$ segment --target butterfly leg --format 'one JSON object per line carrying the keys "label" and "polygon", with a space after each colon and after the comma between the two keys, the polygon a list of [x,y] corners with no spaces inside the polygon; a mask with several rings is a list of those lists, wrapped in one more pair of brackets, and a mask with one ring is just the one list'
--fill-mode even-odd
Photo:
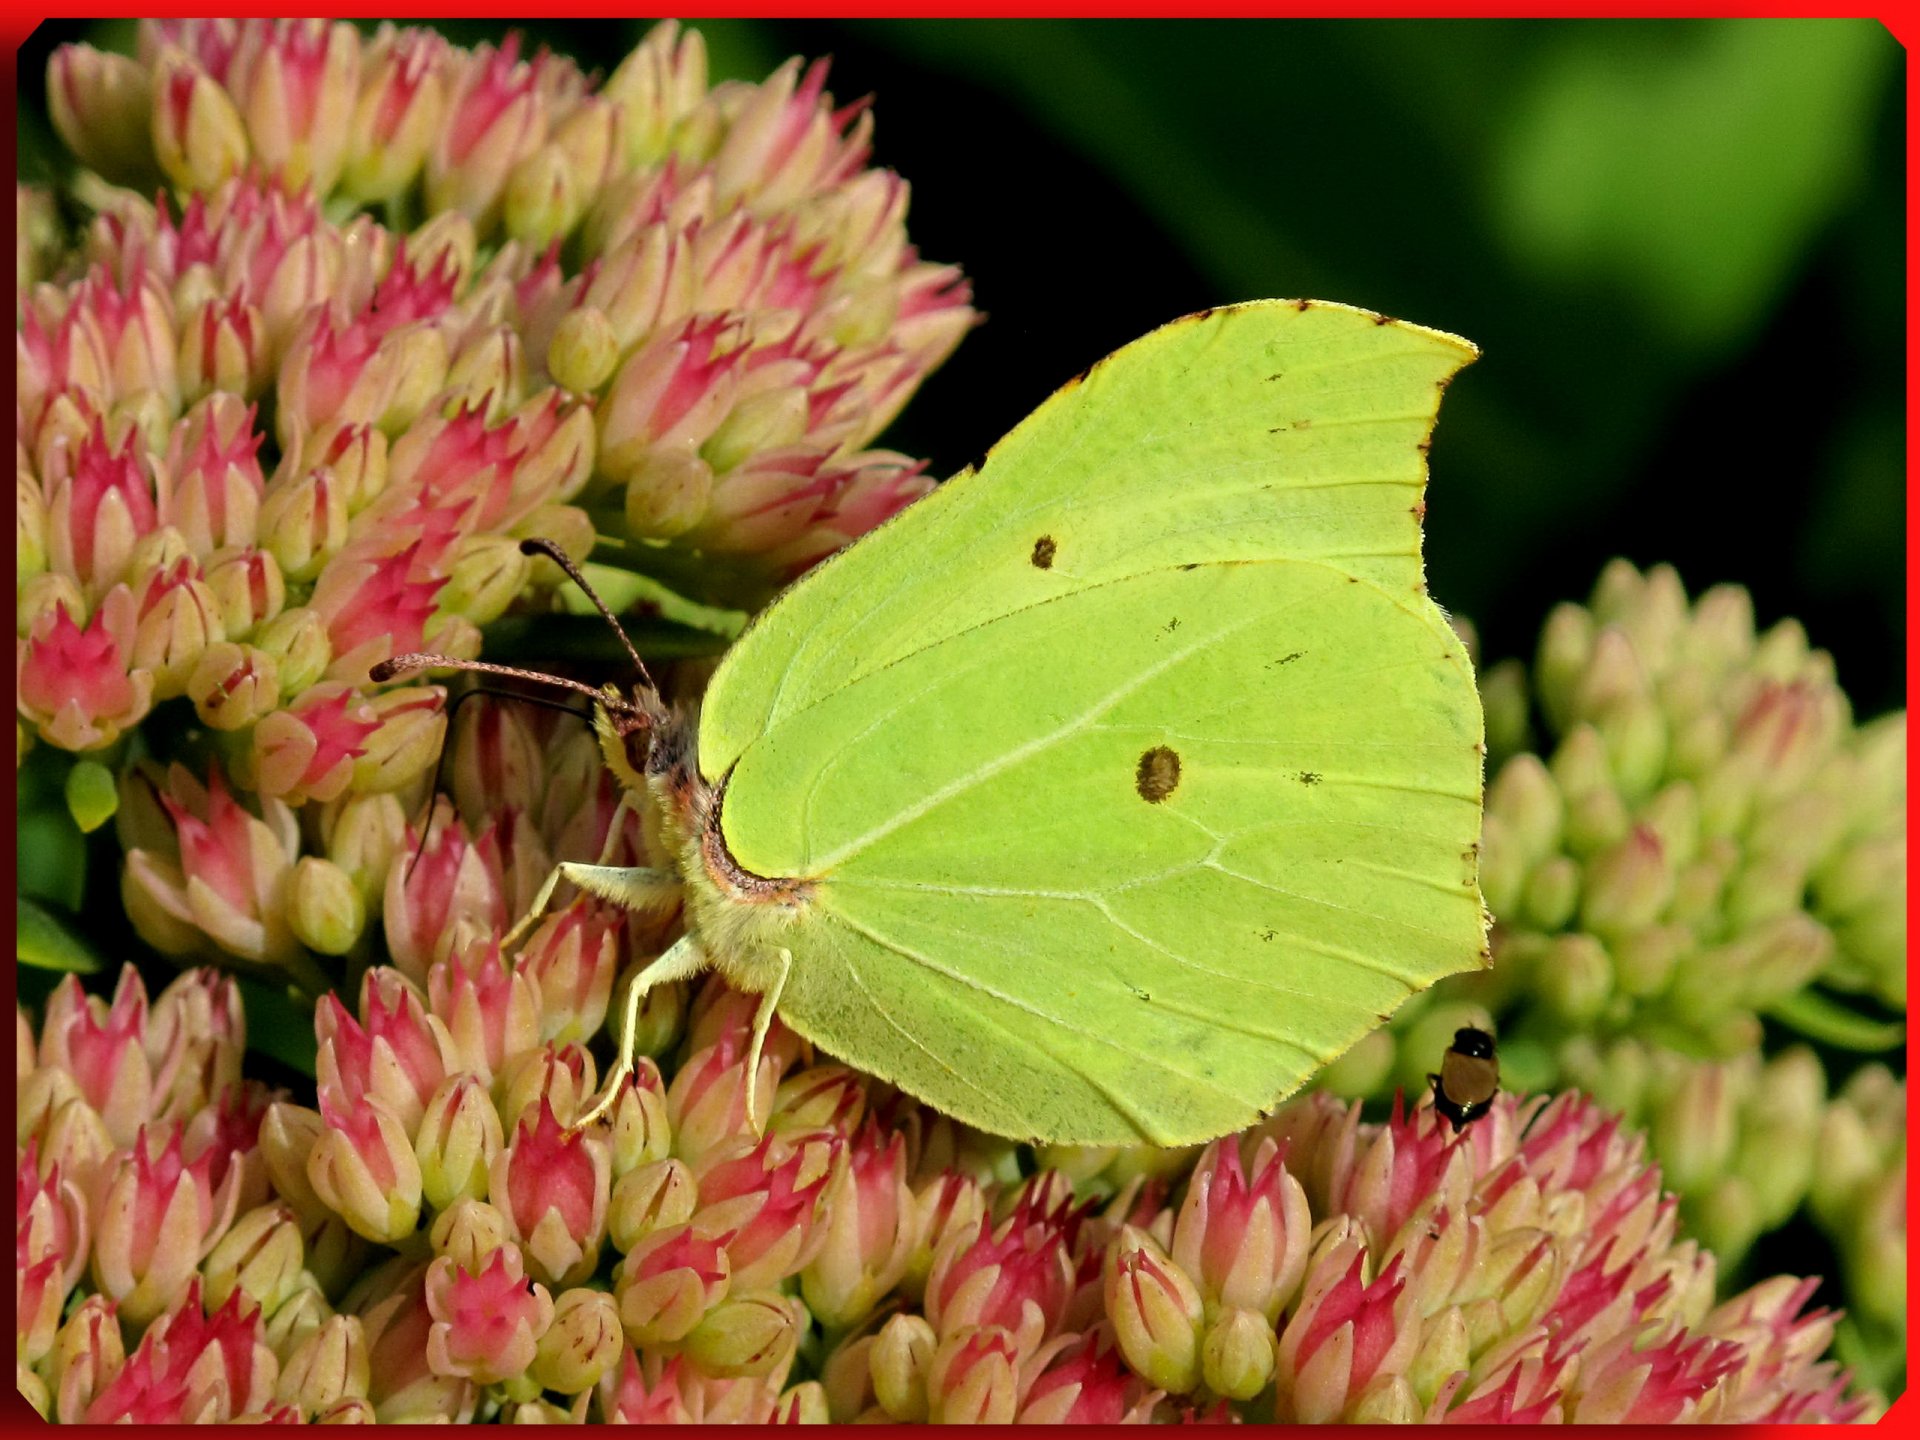
{"label": "butterfly leg", "polygon": [[709,959],[691,935],[684,935],[637,975],[628,986],[623,1018],[619,1059],[595,1103],[568,1126],[569,1131],[577,1131],[597,1120],[612,1107],[626,1078],[632,1073],[638,1012],[644,996],[657,986],[693,978],[709,967]]}
{"label": "butterfly leg", "polygon": [[757,1074],[765,1039],[792,967],[792,953],[782,947],[777,953],[779,968],[772,983],[762,995],[754,1019],[745,1075],[747,1091],[747,1122],[755,1134],[761,1133],[762,1123],[757,1114]]}
{"label": "butterfly leg", "polygon": [[564,879],[588,892],[631,909],[647,909],[678,896],[680,882],[673,871],[562,862],[551,872],[528,911],[502,938],[502,950],[513,947],[544,911],[559,883]]}

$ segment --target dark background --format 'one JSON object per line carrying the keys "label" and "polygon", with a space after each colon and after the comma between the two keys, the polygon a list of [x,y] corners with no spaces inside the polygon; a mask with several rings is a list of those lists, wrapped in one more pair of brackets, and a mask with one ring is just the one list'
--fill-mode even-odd
{"label": "dark background", "polygon": [[[1478,625],[1489,657],[1527,653],[1551,604],[1584,596],[1607,557],[1676,564],[1691,592],[1731,580],[1751,587],[1761,623],[1799,615],[1865,716],[1902,703],[1904,692],[1904,54],[1886,30],[1868,20],[1628,22],[703,21],[715,74],[758,79],[788,54],[830,55],[836,97],[876,96],[876,159],[913,183],[910,232],[925,256],[965,266],[987,318],[884,438],[948,474],[976,456],[1061,382],[1118,345],[1183,312],[1250,297],[1306,295],[1348,301],[1470,337],[1485,355],[1449,392],[1434,452],[1428,550],[1433,594]],[[41,179],[60,158],[44,122],[44,57],[61,38],[131,47],[130,24],[44,26],[21,54],[21,174]],[[608,69],[644,31],[647,21],[525,21],[528,38]],[[499,36],[509,21],[441,24],[464,44]]]}

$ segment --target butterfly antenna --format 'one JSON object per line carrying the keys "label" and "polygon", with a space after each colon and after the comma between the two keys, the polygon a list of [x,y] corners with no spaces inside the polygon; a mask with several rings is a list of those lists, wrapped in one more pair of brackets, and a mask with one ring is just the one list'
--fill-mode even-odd
{"label": "butterfly antenna", "polygon": [[468,700],[482,695],[522,701],[576,716],[591,723],[591,715],[585,715],[564,702],[492,686],[477,685],[453,697],[448,703],[445,711],[448,741],[442,747],[435,771],[433,784],[426,797],[426,813],[421,823],[420,839],[403,877],[408,883],[424,853],[436,801],[443,789],[442,782],[452,749],[451,739],[454,721],[461,706]]}
{"label": "butterfly antenna", "polygon": [[520,548],[522,555],[542,555],[557,565],[568,575],[608,622],[632,661],[638,673],[649,689],[657,689],[631,640],[610,608],[598,594],[572,559],[554,542],[544,538],[534,537],[521,540]]}
{"label": "butterfly antenna", "polygon": [[598,689],[568,678],[537,671],[430,653],[406,653],[378,663],[369,669],[369,679],[375,684],[384,684],[402,676],[425,669],[450,669],[474,673],[498,675],[572,690],[587,696],[598,706],[620,713],[633,713],[634,706],[609,690]]}

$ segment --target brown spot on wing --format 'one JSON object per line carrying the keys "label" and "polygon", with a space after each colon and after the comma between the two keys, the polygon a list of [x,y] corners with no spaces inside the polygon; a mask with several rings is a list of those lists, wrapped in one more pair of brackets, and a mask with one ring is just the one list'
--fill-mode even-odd
{"label": "brown spot on wing", "polygon": [[1150,803],[1161,803],[1175,790],[1180,780],[1181,764],[1178,754],[1168,746],[1158,746],[1145,751],[1141,756],[1136,769],[1135,788],[1142,798]]}
{"label": "brown spot on wing", "polygon": [[1030,558],[1033,566],[1040,569],[1049,569],[1053,562],[1057,549],[1055,541],[1049,536],[1043,535],[1034,542]]}

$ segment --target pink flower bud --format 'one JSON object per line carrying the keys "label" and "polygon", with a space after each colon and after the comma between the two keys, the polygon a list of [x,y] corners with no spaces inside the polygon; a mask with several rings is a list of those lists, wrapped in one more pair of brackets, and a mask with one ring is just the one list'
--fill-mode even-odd
{"label": "pink flower bud", "polygon": [[241,1068],[247,1033],[239,988],[232,976],[204,967],[185,971],[169,983],[153,1003],[146,1030],[146,1048],[156,1073],[154,1113],[187,1120],[190,1151],[201,1135],[231,1132],[238,1148],[251,1148],[264,1107],[258,1088],[242,1085]]}
{"label": "pink flower bud", "polygon": [[1242,1170],[1238,1140],[1216,1142],[1199,1158],[1174,1230],[1172,1257],[1197,1283],[1209,1311],[1223,1306],[1255,1310],[1274,1324],[1305,1269],[1311,1219],[1304,1190],[1283,1166],[1280,1148],[1269,1138],[1256,1151],[1251,1181]]}
{"label": "pink flower bud", "polygon": [[1150,1407],[1152,1395],[1144,1396],[1117,1350],[1111,1335],[1096,1329],[1056,1355],[1025,1389],[1017,1419],[1022,1424],[1081,1424],[1112,1425],[1140,1419],[1144,1410]]}
{"label": "pink flower bud", "polygon": [[600,1412],[607,1424],[691,1424],[694,1419],[682,1394],[683,1362],[678,1355],[663,1358],[656,1352],[649,1352],[644,1366],[640,1355],[629,1347],[616,1367],[605,1373],[596,1391]]}
{"label": "pink flower bud", "polygon": [[159,521],[178,529],[194,556],[204,559],[222,547],[248,547],[254,542],[264,482],[256,454],[264,438],[253,426],[256,409],[242,404],[235,395],[217,392],[196,405],[171,431],[165,464],[160,468],[157,502]]}
{"label": "pink flower bud", "polygon": [[427,1304],[425,1284],[429,1266],[422,1264],[410,1269],[390,1294],[368,1306],[363,1315],[369,1353],[369,1395],[381,1424],[433,1421],[464,1423],[472,1419],[480,1395],[479,1386],[466,1378],[440,1374],[429,1365],[429,1337],[437,1320]]}
{"label": "pink flower bud", "polygon": [[657,22],[602,86],[604,95],[621,103],[626,115],[626,157],[632,166],[652,166],[666,157],[676,126],[707,96],[707,68],[704,41],[698,30],[681,30],[676,21]]}
{"label": "pink flower bud", "polygon": [[582,899],[543,920],[523,944],[514,966],[538,987],[542,1040],[583,1041],[592,1037],[604,1022],[619,960],[617,922],[591,901]]}
{"label": "pink flower bud", "polygon": [[1366,1256],[1359,1240],[1347,1240],[1331,1246],[1315,1260],[1307,1276],[1301,1301],[1281,1333],[1277,1382],[1288,1411],[1301,1423],[1325,1423],[1342,1415],[1379,1376],[1401,1374],[1412,1358],[1420,1330],[1401,1301],[1407,1280],[1398,1268],[1370,1283],[1362,1277]]}
{"label": "pink flower bud", "polygon": [[927,1390],[929,1417],[934,1423],[1009,1424],[1017,1414],[1021,1352],[1013,1336],[1000,1327],[967,1325],[944,1338],[928,1361]]}
{"label": "pink flower bud", "polygon": [[434,31],[410,28],[399,31],[384,23],[363,56],[360,87],[347,135],[347,157],[341,188],[363,204],[394,199],[416,179],[442,122],[446,101],[442,75],[447,45]]}
{"label": "pink flower bud", "polygon": [[897,1133],[884,1142],[878,1126],[871,1119],[854,1140],[845,1147],[823,1199],[822,1249],[801,1274],[802,1292],[812,1312],[827,1325],[847,1327],[868,1313],[904,1272],[919,1229],[915,1201],[906,1180],[905,1137]]}
{"label": "pink flower bud", "polygon": [[16,1270],[22,1275],[51,1257],[57,1262],[40,1283],[53,1294],[56,1317],[59,1304],[84,1273],[91,1245],[89,1211],[81,1186],[63,1175],[57,1163],[49,1166],[44,1176],[39,1171],[37,1139],[30,1139],[20,1155],[16,1184]]}
{"label": "pink flower bud", "polygon": [[92,598],[104,595],[123,575],[136,542],[157,527],[158,515],[149,456],[129,435],[117,448],[97,420],[70,455],[41,470],[47,498],[49,560],[53,567],[78,579]]}
{"label": "pink flower bud", "polygon": [[744,1140],[704,1157],[699,1173],[700,1208],[695,1220],[710,1233],[724,1233],[735,1287],[745,1290],[768,1289],[808,1265],[826,1241],[826,1232],[815,1224],[841,1143],[837,1136],[789,1142],[771,1134],[756,1142]]}
{"label": "pink flower bud", "polygon": [[211,1176],[217,1159],[210,1152],[189,1163],[182,1158],[182,1135],[177,1128],[160,1135],[143,1128],[130,1150],[117,1155],[101,1176],[95,1202],[96,1233],[91,1267],[96,1286],[116,1301],[122,1314],[135,1324],[148,1322],[182,1299],[195,1269],[232,1223],[238,1196],[239,1172],[232,1168],[218,1185]]}
{"label": "pink flower bud", "polygon": [[[452,1045],[450,1066],[476,1073],[489,1084],[510,1059],[539,1046],[539,992],[528,977],[502,964],[496,939],[484,947],[475,946],[434,964],[428,973],[429,1009],[442,1022]],[[423,856],[419,869],[426,870],[431,858]]]}
{"label": "pink flower bud", "polygon": [[802,75],[799,59],[788,61],[751,94],[730,125],[713,164],[718,194],[724,201],[749,192],[764,209],[784,208],[817,191],[827,190],[856,173],[869,152],[872,117],[860,103],[835,111],[824,89],[828,62],[816,61]]}
{"label": "pink flower bud", "polygon": [[272,374],[266,319],[258,307],[240,295],[211,295],[183,313],[179,329],[176,365],[182,397],[188,403],[222,393],[251,400],[262,395]]}
{"label": "pink flower bud", "polygon": [[1632,1332],[1609,1336],[1582,1355],[1570,1396],[1567,1418],[1572,1423],[1624,1423],[1642,1425],[1671,1425],[1694,1418],[1705,1395],[1741,1361],[1739,1348],[1725,1341],[1674,1334],[1648,1347]]}
{"label": "pink flower bud", "polygon": [[308,186],[322,196],[331,189],[344,162],[349,122],[355,100],[360,47],[358,33],[351,25],[310,20],[280,21],[264,35],[245,79],[233,92],[244,114],[256,161],[290,190]]}
{"label": "pink flower bud", "polygon": [[446,122],[439,129],[425,167],[427,204],[433,210],[457,209],[483,229],[491,228],[498,216],[502,194],[512,168],[543,141],[547,127],[547,105],[538,87],[535,66],[518,60],[518,35],[510,35],[500,48],[482,45],[460,59],[457,68]]}
{"label": "pink flower bud", "polygon": [[102,1294],[85,1297],[61,1327],[55,1341],[51,1361],[51,1385],[54,1416],[63,1424],[79,1423],[96,1397],[113,1382],[125,1364],[124,1342],[114,1303]]}
{"label": "pink flower bud", "polygon": [[624,1330],[631,1343],[644,1346],[671,1344],[685,1338],[705,1313],[726,1295],[730,1281],[730,1269],[723,1240],[702,1233],[690,1224],[655,1231],[641,1238],[621,1263],[615,1275],[615,1293]]}
{"label": "pink flower bud", "polygon": [[901,1283],[902,1292],[917,1301],[922,1297],[933,1263],[956,1232],[976,1237],[987,1214],[985,1198],[977,1180],[950,1169],[928,1180],[915,1194],[916,1240]]}
{"label": "pink flower bud", "polygon": [[692,318],[676,329],[659,334],[628,358],[615,376],[599,412],[599,469],[617,482],[640,476],[650,454],[681,455],[698,448],[713,432],[732,405],[747,352],[736,327],[726,317]]}
{"label": "pink flower bud", "polygon": [[295,805],[308,800],[330,801],[343,794],[354,776],[354,762],[367,752],[368,740],[379,727],[377,715],[363,698],[344,685],[329,683],[309,688],[291,707],[266,716],[254,729],[251,759],[259,792]]}
{"label": "pink flower bud", "polygon": [[201,800],[196,787],[160,797],[174,824],[179,851],[178,868],[157,853],[139,849],[129,854],[122,888],[137,928],[157,944],[165,937],[142,923],[143,910],[134,897],[178,924],[200,930],[224,951],[268,964],[283,963],[299,952],[284,916],[286,887],[291,871],[290,845],[297,839],[254,816],[233,799],[216,769]]}
{"label": "pink flower bud", "polygon": [[492,1162],[488,1193],[507,1218],[526,1252],[532,1272],[558,1286],[581,1283],[594,1269],[605,1233],[611,1181],[607,1140],[594,1129],[567,1134],[544,1095],[536,1115],[522,1116],[508,1144]]}
{"label": "pink flower bud", "polygon": [[266,551],[229,549],[215,552],[206,562],[205,579],[217,607],[223,629],[229,640],[244,639],[275,618],[285,604],[285,583],[276,560]]}
{"label": "pink flower bud", "polygon": [[383,1102],[368,1096],[340,1096],[323,1087],[318,1098],[325,1126],[307,1158],[307,1175],[316,1195],[358,1233],[375,1242],[391,1244],[412,1233],[417,1225],[422,1197],[421,1171],[404,1125]]}
{"label": "pink flower bud", "polygon": [[168,46],[159,57],[153,76],[152,134],[155,154],[166,175],[184,191],[210,191],[243,168],[248,158],[248,142],[241,116],[220,84],[183,52]]}
{"label": "pink flower bud", "polygon": [[75,1079],[80,1093],[100,1116],[115,1144],[128,1146],[152,1116],[154,1078],[145,1048],[149,1004],[143,984],[131,964],[123,967],[111,1005],[83,993],[77,976],[65,976],[48,1001],[41,1041],[41,1064],[60,1067]]}
{"label": "pink flower bud", "polygon": [[1059,1327],[1075,1288],[1076,1268],[1066,1236],[1058,1225],[1036,1219],[1022,1206],[995,1228],[985,1215],[972,1230],[952,1229],[936,1255],[926,1284],[924,1306],[928,1318],[944,1337],[965,1326],[986,1325],[1014,1335],[1024,1356]]}
{"label": "pink flower bud", "polygon": [[552,1322],[555,1308],[546,1288],[524,1277],[518,1247],[506,1246],[497,1251],[485,1269],[473,1274],[444,1257],[434,1261],[426,1274],[426,1301],[433,1320],[427,1339],[427,1361],[436,1374],[463,1377],[481,1384],[495,1384],[522,1375],[533,1362],[538,1341]]}
{"label": "pink flower bud", "polygon": [[364,1029],[331,994],[321,998],[315,1017],[318,1047],[317,1084],[324,1090],[355,1098],[370,1097],[382,1101],[411,1134],[418,1126],[427,1102],[437,1091],[448,1070],[441,1037],[417,995],[393,968],[378,967],[367,972],[360,995]]}
{"label": "pink flower bud", "polygon": [[64,1258],[53,1253],[31,1263],[18,1263],[16,1267],[16,1319],[18,1364],[37,1365],[50,1353],[56,1340],[67,1290],[63,1282]]}
{"label": "pink flower bud", "polygon": [[177,343],[170,306],[159,279],[143,266],[134,265],[124,277],[124,285],[117,285],[103,267],[96,267],[74,291],[72,304],[89,308],[97,319],[111,367],[111,392],[118,401],[149,394],[157,397],[169,418],[178,411],[180,398],[176,366]]}
{"label": "pink flower bud", "polygon": [[[746,1130],[746,1035],[729,1028],[716,1042],[697,1049],[675,1074],[666,1094],[675,1154],[697,1166],[703,1156]],[[778,1083],[779,1065],[770,1037],[755,1079],[757,1114],[767,1114]]]}
{"label": "pink flower bud", "polygon": [[597,1070],[591,1053],[578,1044],[560,1046],[549,1044],[510,1057],[496,1080],[494,1089],[500,1114],[509,1131],[537,1115],[539,1105],[544,1102],[568,1125],[597,1091]]}
{"label": "pink flower bud", "polygon": [[445,691],[439,686],[411,686],[375,694],[367,704],[377,726],[365,740],[365,752],[356,762],[353,779],[354,789],[364,793],[398,790],[422,776],[440,755],[445,729]]}

